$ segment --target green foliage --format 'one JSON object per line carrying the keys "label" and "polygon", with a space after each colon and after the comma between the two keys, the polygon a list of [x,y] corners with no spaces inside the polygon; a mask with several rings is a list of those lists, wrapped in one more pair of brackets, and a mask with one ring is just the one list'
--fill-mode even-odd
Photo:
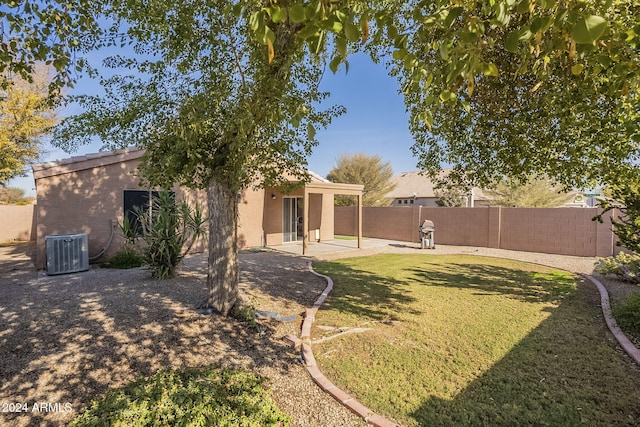
{"label": "green foliage", "polygon": [[636,336],[640,336],[640,293],[632,293],[622,304],[613,306],[612,313],[617,322],[622,329],[631,334]]}
{"label": "green foliage", "polygon": [[191,206],[185,201],[176,204],[173,194],[167,191],[160,191],[153,201],[151,212],[139,211],[138,215],[143,231],[142,238],[146,245],[143,249],[144,257],[154,278],[163,279],[173,277],[176,269],[196,241],[206,238],[207,229],[206,224],[207,220],[204,216],[198,204]]}
{"label": "green foliage", "polygon": [[36,199],[32,197],[24,197],[25,190],[19,188],[9,187],[4,187],[0,186],[0,205],[4,204],[13,205],[25,205],[33,203]]}
{"label": "green foliage", "polygon": [[[623,175],[617,182],[608,187],[607,192],[611,198],[599,200],[599,205],[604,209],[603,213],[615,209],[619,210],[621,214],[611,220],[614,227],[613,231],[619,239],[618,245],[622,246],[635,253],[640,255],[640,178],[636,175],[630,175],[626,179]],[[602,222],[602,214],[595,218]]]}
{"label": "green foliage", "polygon": [[[548,176],[569,188],[591,187],[597,184],[611,181],[622,173],[638,174],[637,167],[629,168],[640,153],[638,145],[639,77],[637,44],[640,37],[635,31],[639,9],[637,2],[623,1],[613,5],[592,1],[576,3],[556,2],[496,2],[494,7],[463,2],[446,28],[441,27],[429,34],[421,28],[414,30],[415,23],[409,20],[403,28],[407,39],[395,57],[392,72],[398,76],[411,117],[411,130],[416,142],[412,150],[419,159],[419,167],[435,177],[442,164],[453,165],[452,178],[484,188],[491,188],[504,177],[523,180],[532,175]],[[441,12],[435,7],[425,14],[432,15]],[[407,67],[407,56],[416,64]],[[527,4],[522,10],[517,9],[519,4]],[[439,27],[436,17],[434,26]]]}
{"label": "green foliage", "polygon": [[134,248],[129,247],[125,247],[119,251],[107,260],[103,265],[105,268],[124,269],[128,269],[140,267],[145,264],[145,258]]}
{"label": "green foliage", "polygon": [[466,204],[466,199],[470,193],[460,186],[448,184],[444,182],[440,182],[434,189],[434,194],[436,197],[436,204],[441,207],[464,207]]}
{"label": "green foliage", "polygon": [[552,208],[561,206],[571,200],[573,196],[563,191],[563,187],[545,178],[540,178],[530,177],[527,182],[522,183],[514,180],[503,180],[492,190],[487,190],[486,194],[491,196],[491,205],[511,207],[523,207]]}
{"label": "green foliage", "polygon": [[75,419],[71,425],[76,427],[87,426],[178,426],[281,426],[290,424],[290,418],[281,412],[263,387],[263,380],[252,373],[240,370],[222,370],[211,368],[161,371],[148,378],[143,378],[120,389],[111,391],[101,400],[92,402],[91,406]]}
{"label": "green foliage", "polygon": [[128,216],[125,216],[122,222],[118,224],[124,241],[125,247],[130,248],[134,248],[139,238],[138,231]]}
{"label": "green foliage", "polygon": [[102,32],[97,21],[106,2],[71,2],[60,0],[46,0],[38,2],[24,1],[4,1],[0,13],[0,22],[2,22],[2,43],[0,43],[0,87],[6,83],[5,78],[10,75],[20,76],[23,80],[31,80],[37,68],[37,64],[45,63],[55,69],[56,73],[49,88],[51,95],[56,95],[65,86],[70,86],[84,68],[86,62],[78,55],[87,48],[94,48],[104,44],[106,39],[101,39]]}
{"label": "green foliage", "polygon": [[[106,59],[105,65],[113,69],[114,77],[101,79],[106,95],[75,98],[87,112],[66,120],[56,133],[57,144],[69,150],[88,142],[94,134],[109,148],[136,145],[147,149],[140,169],[151,185],[165,186],[177,183],[193,188],[207,188],[213,180],[223,183],[234,193],[249,186],[277,186],[286,182],[285,173],[304,181],[309,179],[305,170],[306,158],[316,144],[315,130],[326,125],[343,110],[339,108],[319,109],[320,102],[328,96],[318,89],[324,65],[304,48],[304,42],[295,33],[297,26],[274,11],[269,15],[258,3],[241,1],[234,5],[224,1],[211,4],[172,1],[156,3],[151,9],[145,2],[130,1],[114,4],[107,15],[121,26],[114,26],[114,37],[145,52],[153,52],[153,59],[115,55]],[[278,37],[276,58],[267,62],[265,43]],[[250,37],[249,28],[258,32],[259,43]]]}
{"label": "green foliage", "polygon": [[640,284],[640,256],[621,252],[615,257],[611,256],[600,260],[596,263],[595,269],[597,272],[605,275],[610,274],[616,275],[620,280],[631,283]]}
{"label": "green foliage", "polygon": [[[335,165],[327,176],[328,180],[338,183],[359,184],[364,185],[363,196],[362,202],[364,206],[385,206],[389,204],[390,199],[384,196],[394,189],[395,185],[392,181],[393,175],[393,171],[390,162],[383,162],[380,156],[376,155],[368,155],[364,153],[358,153],[352,155],[344,154],[340,155]],[[337,195],[335,199],[335,205],[355,205],[353,197]]]}

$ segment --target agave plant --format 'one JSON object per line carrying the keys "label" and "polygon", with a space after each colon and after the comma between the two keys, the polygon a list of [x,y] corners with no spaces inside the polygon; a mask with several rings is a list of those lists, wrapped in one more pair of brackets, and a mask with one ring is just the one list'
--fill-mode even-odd
{"label": "agave plant", "polygon": [[144,254],[153,278],[163,279],[173,277],[176,269],[193,246],[197,241],[206,239],[207,233],[207,219],[198,203],[192,206],[185,201],[177,202],[173,193],[165,190],[158,192],[157,197],[154,197],[151,210],[146,211],[138,210],[137,214],[142,230],[142,238],[145,243]]}

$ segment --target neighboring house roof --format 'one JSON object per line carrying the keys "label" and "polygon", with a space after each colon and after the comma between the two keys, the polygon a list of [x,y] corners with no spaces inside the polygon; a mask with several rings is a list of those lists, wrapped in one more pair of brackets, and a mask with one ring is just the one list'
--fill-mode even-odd
{"label": "neighboring house roof", "polygon": [[393,190],[386,194],[386,198],[403,198],[418,197],[422,198],[429,197],[435,197],[434,192],[434,185],[428,176],[418,174],[420,173],[415,171],[413,172],[403,172],[398,174],[393,177],[392,182],[396,185]]}
{"label": "neighboring house roof", "polygon": [[[396,185],[393,190],[386,194],[386,197],[394,199],[403,198],[436,198],[434,187],[435,185],[427,175],[423,175],[416,171],[410,172],[402,172],[394,176],[392,181]],[[488,199],[481,189],[474,187],[474,199],[481,200]],[[448,173],[449,169],[444,169],[442,173],[444,175]]]}
{"label": "neighboring house roof", "polygon": [[319,182],[326,183],[330,183],[332,182],[325,178],[309,170],[307,170],[307,171],[311,177],[311,182]]}
{"label": "neighboring house roof", "polygon": [[[43,178],[94,168],[137,159],[143,156],[145,150],[137,148],[127,148],[114,151],[106,151],[102,152],[70,157],[70,158],[40,163],[32,165],[35,180]],[[308,171],[311,178],[310,182],[323,183],[330,183],[330,181],[311,171]]]}

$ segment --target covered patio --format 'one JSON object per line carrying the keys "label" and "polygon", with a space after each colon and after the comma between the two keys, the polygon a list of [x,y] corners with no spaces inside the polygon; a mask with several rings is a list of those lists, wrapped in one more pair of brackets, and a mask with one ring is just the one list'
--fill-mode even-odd
{"label": "covered patio", "polygon": [[[362,209],[363,185],[355,184],[345,184],[325,182],[309,182],[304,187],[304,200],[308,202],[310,194],[325,195],[329,195],[332,197],[337,194],[344,195],[351,195],[357,197],[357,248],[362,248]],[[301,243],[302,255],[309,255],[309,203],[304,203],[303,220],[303,225],[304,235]],[[297,246],[296,243],[284,246]]]}

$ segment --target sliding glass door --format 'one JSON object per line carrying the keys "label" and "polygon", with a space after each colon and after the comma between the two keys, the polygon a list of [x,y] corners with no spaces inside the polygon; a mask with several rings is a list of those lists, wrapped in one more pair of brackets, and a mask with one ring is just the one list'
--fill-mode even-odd
{"label": "sliding glass door", "polygon": [[283,197],[283,243],[299,241],[303,240],[303,197]]}

